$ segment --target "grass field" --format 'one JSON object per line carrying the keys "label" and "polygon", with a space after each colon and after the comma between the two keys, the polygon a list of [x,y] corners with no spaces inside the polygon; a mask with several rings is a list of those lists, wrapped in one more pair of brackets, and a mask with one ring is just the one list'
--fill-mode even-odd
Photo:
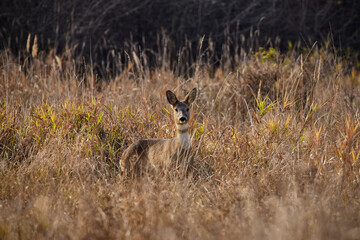
{"label": "grass field", "polygon": [[[223,59],[215,70],[209,62],[197,61],[191,78],[177,76],[166,62],[154,68],[149,67],[142,56],[133,54],[119,76],[103,81],[87,65],[80,74],[77,64],[65,55],[55,56],[52,52],[45,54],[32,47],[32,55],[22,60],[5,51],[0,52],[0,239],[360,239],[360,140],[359,136],[360,108],[360,73],[356,63],[339,56],[333,48],[314,48],[299,53],[291,51],[281,54],[273,49],[264,49],[235,56],[231,64]],[[199,95],[193,107],[194,114],[191,123],[195,161],[193,175],[183,179],[149,175],[133,180],[120,175],[118,160],[126,147],[139,138],[170,138],[176,134],[164,92],[169,88],[181,96],[194,87],[199,88]]]}

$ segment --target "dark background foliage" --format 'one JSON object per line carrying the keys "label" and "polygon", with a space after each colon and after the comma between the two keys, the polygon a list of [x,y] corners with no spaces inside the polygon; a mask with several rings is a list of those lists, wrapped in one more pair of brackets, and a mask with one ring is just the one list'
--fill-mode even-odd
{"label": "dark background foliage", "polygon": [[[164,36],[171,40],[166,43],[170,60],[176,61],[179,50],[184,46],[191,47],[189,57],[181,60],[190,61],[196,53],[196,47],[201,37],[205,36],[204,47],[207,47],[209,38],[215,43],[214,50],[216,54],[216,59],[220,59],[223,52],[222,45],[227,44],[233,51],[236,45],[249,49],[258,46],[267,47],[270,42],[280,49],[286,49],[289,41],[293,43],[299,41],[303,44],[311,46],[314,41],[323,42],[329,38],[335,46],[342,49],[352,48],[357,51],[360,46],[360,2],[356,0],[340,0],[336,1],[314,0],[291,1],[285,0],[163,0],[2,0],[0,4],[0,49],[9,48],[16,54],[23,52],[29,35],[38,37],[39,50],[44,52],[54,48],[57,54],[63,52],[65,48],[70,49],[73,57],[80,59],[93,60],[96,65],[103,69],[109,66],[118,53],[144,50],[154,54],[161,52],[164,45]],[[255,46],[240,39],[257,38]],[[155,59],[150,59],[150,63],[156,64]]]}

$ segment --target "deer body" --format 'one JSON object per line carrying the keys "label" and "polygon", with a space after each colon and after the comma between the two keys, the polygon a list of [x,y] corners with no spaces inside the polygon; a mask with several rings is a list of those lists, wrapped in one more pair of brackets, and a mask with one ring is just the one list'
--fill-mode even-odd
{"label": "deer body", "polygon": [[176,123],[176,137],[169,139],[140,139],[128,147],[124,152],[120,161],[121,170],[127,175],[138,175],[145,171],[158,171],[163,170],[165,171],[171,168],[180,166],[181,165],[187,169],[191,163],[190,157],[191,145],[191,140],[188,128],[188,123],[190,116],[189,106],[196,99],[196,89],[194,88],[185,98],[183,101],[179,101],[174,93],[168,90],[166,93],[168,102],[171,104],[173,110],[175,123]]}

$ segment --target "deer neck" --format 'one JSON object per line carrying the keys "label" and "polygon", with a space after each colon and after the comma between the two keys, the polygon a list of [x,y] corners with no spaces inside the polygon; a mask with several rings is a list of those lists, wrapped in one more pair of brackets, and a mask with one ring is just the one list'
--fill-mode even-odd
{"label": "deer neck", "polygon": [[190,149],[191,145],[191,141],[190,136],[188,129],[188,124],[176,124],[176,129],[177,133],[176,137],[177,139],[177,143],[178,143],[180,148],[185,150]]}

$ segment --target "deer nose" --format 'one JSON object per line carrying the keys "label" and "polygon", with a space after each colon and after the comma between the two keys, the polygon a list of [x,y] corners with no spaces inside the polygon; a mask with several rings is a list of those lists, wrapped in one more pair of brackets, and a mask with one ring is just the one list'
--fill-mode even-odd
{"label": "deer nose", "polygon": [[185,122],[186,120],[186,118],[185,117],[181,117],[179,120],[181,121],[179,122]]}

